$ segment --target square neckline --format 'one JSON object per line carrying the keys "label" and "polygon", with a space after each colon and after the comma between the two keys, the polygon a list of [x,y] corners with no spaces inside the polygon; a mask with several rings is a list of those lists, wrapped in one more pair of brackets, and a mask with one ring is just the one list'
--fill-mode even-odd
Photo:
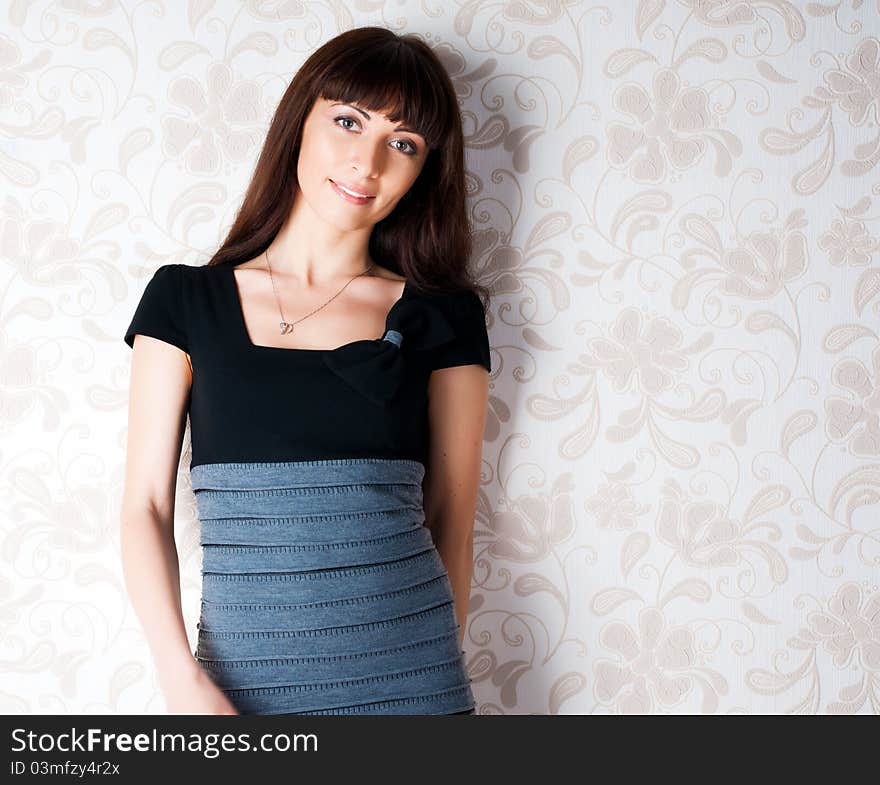
{"label": "square neckline", "polygon": [[386,314],[383,334],[375,338],[358,339],[330,348],[283,347],[260,345],[253,342],[247,329],[243,306],[234,271],[238,265],[225,264],[220,266],[228,268],[229,282],[239,332],[246,346],[250,351],[279,352],[316,354],[326,354],[364,340],[379,340],[383,338],[393,312],[407,296],[410,284],[409,279],[405,279],[404,286],[400,295],[390,308]]}

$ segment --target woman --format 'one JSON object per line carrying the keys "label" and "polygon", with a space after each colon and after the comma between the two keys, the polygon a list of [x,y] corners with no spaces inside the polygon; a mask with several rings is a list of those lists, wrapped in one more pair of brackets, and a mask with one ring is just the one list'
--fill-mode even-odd
{"label": "woman", "polygon": [[[471,714],[475,703],[460,648],[466,619],[472,559],[472,536],[491,366],[483,300],[487,292],[469,279],[466,264],[470,251],[465,199],[463,136],[454,88],[434,53],[418,39],[374,27],[348,31],[317,50],[299,70],[279,104],[242,206],[221,247],[207,265],[165,264],[150,279],[124,338],[133,354],[122,534],[125,580],[153,653],[170,711],[219,714]],[[190,651],[181,611],[173,519],[176,478],[187,413],[191,428],[191,478],[201,524],[202,600],[196,656]]]}

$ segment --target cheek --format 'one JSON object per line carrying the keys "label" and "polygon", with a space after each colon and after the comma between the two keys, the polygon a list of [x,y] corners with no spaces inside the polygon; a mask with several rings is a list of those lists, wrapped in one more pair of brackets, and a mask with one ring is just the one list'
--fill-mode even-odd
{"label": "cheek", "polygon": [[403,178],[402,176],[397,192],[397,201],[399,201],[411,191],[417,177],[413,176],[411,172],[407,172]]}
{"label": "cheek", "polygon": [[334,163],[334,158],[328,154],[321,144],[314,144],[308,149],[302,147],[297,170],[297,177],[302,186],[316,196],[322,195],[326,188],[328,193],[331,187],[328,180],[336,172],[340,169],[338,163]]}
{"label": "cheek", "polygon": [[[322,133],[313,129],[310,134],[304,134],[300,151],[300,159],[305,170],[314,173],[333,165],[335,161],[339,160],[340,152],[339,143],[332,133]],[[326,170],[324,176],[330,176],[331,172]]]}

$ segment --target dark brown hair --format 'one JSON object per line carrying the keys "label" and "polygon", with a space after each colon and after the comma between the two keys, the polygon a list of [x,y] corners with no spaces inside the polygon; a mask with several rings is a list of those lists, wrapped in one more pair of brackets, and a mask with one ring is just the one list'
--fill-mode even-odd
{"label": "dark brown hair", "polygon": [[430,47],[412,34],[399,35],[380,27],[360,27],[340,34],[316,50],[297,71],[277,107],[251,181],[231,229],[207,265],[238,264],[261,254],[269,245],[289,215],[297,189],[296,170],[304,123],[317,97],[360,105],[367,109],[385,113],[391,122],[404,122],[424,137],[429,149],[422,171],[392,212],[374,226],[369,242],[369,254],[379,263],[406,277],[412,286],[425,291],[473,290],[487,306],[490,292],[471,278],[467,265],[472,249],[465,195],[464,136],[454,87],[442,64]]}

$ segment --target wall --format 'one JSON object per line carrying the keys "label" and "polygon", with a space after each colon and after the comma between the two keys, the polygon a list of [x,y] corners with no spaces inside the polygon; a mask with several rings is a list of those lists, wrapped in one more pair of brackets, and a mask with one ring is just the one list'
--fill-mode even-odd
{"label": "wall", "polygon": [[[464,646],[480,713],[877,713],[880,648],[880,322],[877,196],[880,179],[880,4],[873,1],[651,0],[612,3],[468,3],[90,2],[9,4],[0,29],[0,261],[3,284],[0,336],[2,711],[6,713],[164,712],[149,654],[121,580],[118,526],[124,464],[130,351],[121,338],[148,278],[161,263],[204,264],[234,216],[275,104],[300,63],[323,41],[352,26],[376,24],[423,35],[445,61],[458,90],[466,126],[477,276],[494,289],[490,328],[494,367],[475,540],[473,593]],[[199,595],[198,528],[183,452],[176,522],[187,619],[194,637]]]}

